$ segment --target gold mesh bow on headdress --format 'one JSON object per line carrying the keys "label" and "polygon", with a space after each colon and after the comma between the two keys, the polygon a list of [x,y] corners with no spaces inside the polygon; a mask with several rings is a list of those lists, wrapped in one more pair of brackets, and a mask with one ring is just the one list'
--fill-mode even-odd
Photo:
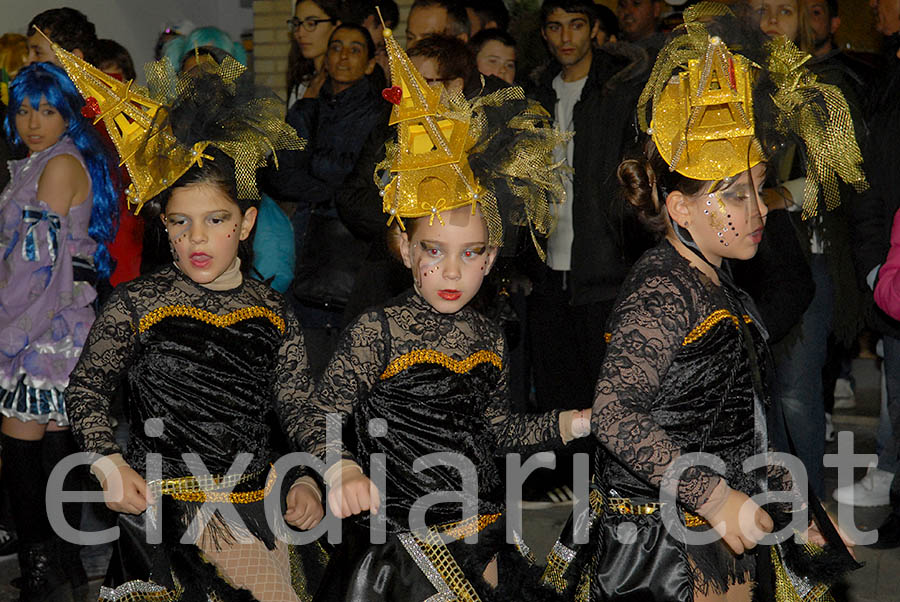
{"label": "gold mesh bow on headdress", "polygon": [[[488,224],[489,244],[496,246],[502,245],[504,224],[528,226],[536,243],[535,233],[548,234],[554,223],[550,205],[564,200],[565,194],[557,164],[552,161],[553,149],[569,137],[554,130],[549,114],[538,104],[525,98],[523,91],[517,87],[506,88],[469,102],[460,94],[429,86],[394,39],[390,28],[384,31],[393,87],[384,91],[384,97],[394,103],[390,123],[397,126],[397,142],[387,143],[385,159],[375,168],[375,179],[381,190],[384,212],[389,215],[388,225],[396,219],[402,228],[404,218],[428,217],[441,220],[441,212],[468,205],[480,206]],[[385,183],[381,175],[387,171],[391,177]]]}
{"label": "gold mesh bow on headdress", "polygon": [[[747,36],[731,48],[712,30],[736,34],[740,28],[731,10],[718,3],[703,2],[685,11],[682,33],[671,40],[660,53],[638,103],[639,126],[651,135],[660,154],[672,170],[694,179],[717,181],[734,176],[771,157],[779,145],[773,137],[795,137],[803,144],[808,162],[802,214],[804,218],[817,214],[819,191],[824,193],[825,205],[829,211],[839,204],[838,178],[860,190],[867,187],[849,108],[839,88],[819,82],[803,64],[810,58],[785,38],[778,37],[755,46]],[[652,115],[648,128],[648,104]],[[757,61],[750,59],[755,49]]]}
{"label": "gold mesh bow on headdress", "polygon": [[102,120],[132,181],[125,193],[137,214],[145,203],[173,184],[192,166],[213,158],[205,152],[212,145],[234,160],[238,199],[260,199],[255,180],[255,171],[264,165],[269,154],[277,150],[301,150],[305,145],[293,129],[283,121],[281,101],[272,92],[252,85],[252,76],[243,65],[227,55],[221,64],[204,61],[188,73],[176,75],[167,58],[146,66],[148,89],[136,86],[133,81],[123,82],[107,75],[48,39],[59,61],[86,101],[83,113],[96,121]]}

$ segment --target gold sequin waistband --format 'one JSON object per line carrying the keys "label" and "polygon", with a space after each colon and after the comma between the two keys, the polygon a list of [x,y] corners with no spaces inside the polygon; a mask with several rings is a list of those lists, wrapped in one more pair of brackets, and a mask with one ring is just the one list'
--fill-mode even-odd
{"label": "gold sequin waistband", "polygon": [[262,471],[246,474],[212,475],[191,476],[168,479],[154,480],[147,483],[148,490],[155,495],[169,495],[178,501],[228,503],[243,504],[255,502],[262,500],[270,493],[277,478],[276,471],[271,469],[263,489],[245,492],[235,492],[227,491],[239,485],[259,479],[266,471]]}
{"label": "gold sequin waistband", "polygon": [[[652,515],[657,513],[665,504],[661,502],[651,502],[636,504],[630,498],[614,497],[606,497],[592,489],[590,493],[590,502],[592,510],[598,514],[604,513],[626,515]],[[683,514],[686,526],[691,527],[707,526],[708,522],[703,518],[695,514],[685,511]]]}
{"label": "gold sequin waistband", "polygon": [[484,514],[476,516],[471,516],[458,521],[436,526],[433,530],[454,540],[460,540],[478,533],[501,518],[501,513],[495,514]]}

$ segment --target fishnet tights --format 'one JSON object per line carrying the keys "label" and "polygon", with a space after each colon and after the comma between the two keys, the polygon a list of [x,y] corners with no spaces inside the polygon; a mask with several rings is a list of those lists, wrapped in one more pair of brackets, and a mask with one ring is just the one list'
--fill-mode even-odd
{"label": "fishnet tights", "polygon": [[236,587],[249,589],[258,602],[299,602],[298,596],[292,586],[291,571],[288,547],[284,542],[277,541],[275,550],[268,550],[264,543],[254,538],[251,543],[220,543],[219,549],[211,542],[209,537],[203,537],[198,543],[207,559],[214,564],[225,579]]}

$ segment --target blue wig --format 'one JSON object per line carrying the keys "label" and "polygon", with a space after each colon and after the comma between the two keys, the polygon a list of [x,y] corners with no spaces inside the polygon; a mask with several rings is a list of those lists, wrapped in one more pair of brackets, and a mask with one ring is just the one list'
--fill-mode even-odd
{"label": "blue wig", "polygon": [[83,156],[91,182],[93,202],[88,234],[99,244],[94,256],[94,267],[100,278],[108,278],[114,267],[107,245],[113,240],[118,224],[118,195],[112,180],[115,171],[111,167],[111,158],[106,145],[92,125],[81,113],[84,100],[63,69],[49,63],[35,63],[21,69],[10,86],[8,111],[4,125],[7,140],[18,149],[22,150],[25,146],[15,126],[15,115],[26,98],[32,107],[38,107],[42,97],[58,111],[68,125],[62,136],[69,136]]}
{"label": "blue wig", "polygon": [[225,51],[243,65],[247,65],[247,56],[246,51],[240,42],[234,42],[226,32],[216,27],[203,27],[194,30],[186,36],[174,38],[165,44],[163,51],[164,56],[168,57],[174,69],[179,71],[184,60],[193,53],[195,48],[212,47]]}

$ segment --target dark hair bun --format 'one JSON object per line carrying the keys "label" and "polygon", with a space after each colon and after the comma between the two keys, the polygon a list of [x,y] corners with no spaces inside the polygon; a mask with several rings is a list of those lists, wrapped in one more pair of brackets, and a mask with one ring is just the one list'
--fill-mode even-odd
{"label": "dark hair bun", "polygon": [[654,184],[652,180],[654,172],[649,160],[645,158],[624,160],[619,166],[617,172],[617,177],[621,187],[621,193],[624,199],[636,210],[639,220],[652,233],[659,236],[665,235],[667,226],[662,203],[653,199],[653,188]]}

